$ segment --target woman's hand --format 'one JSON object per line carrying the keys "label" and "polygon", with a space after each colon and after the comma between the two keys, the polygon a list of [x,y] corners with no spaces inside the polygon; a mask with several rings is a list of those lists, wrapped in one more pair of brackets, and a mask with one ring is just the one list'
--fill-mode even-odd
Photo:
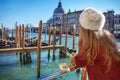
{"label": "woman's hand", "polygon": [[74,53],[71,53],[70,56],[70,63],[75,64],[75,56],[78,54]]}
{"label": "woman's hand", "polygon": [[69,63],[61,63],[59,66],[62,72],[66,73],[69,72],[74,71],[75,67],[75,64]]}
{"label": "woman's hand", "polygon": [[62,72],[67,73],[65,72],[70,72],[69,64],[67,63],[61,63],[59,66]]}
{"label": "woman's hand", "polygon": [[75,64],[75,56],[78,54],[74,53],[71,53],[70,56],[70,63],[61,63],[59,66],[62,72],[65,72],[63,73],[74,71],[76,65]]}

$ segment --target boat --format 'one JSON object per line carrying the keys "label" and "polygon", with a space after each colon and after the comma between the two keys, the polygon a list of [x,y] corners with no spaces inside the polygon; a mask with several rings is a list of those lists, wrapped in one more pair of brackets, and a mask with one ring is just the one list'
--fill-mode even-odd
{"label": "boat", "polygon": [[48,43],[42,42],[41,46],[48,46]]}

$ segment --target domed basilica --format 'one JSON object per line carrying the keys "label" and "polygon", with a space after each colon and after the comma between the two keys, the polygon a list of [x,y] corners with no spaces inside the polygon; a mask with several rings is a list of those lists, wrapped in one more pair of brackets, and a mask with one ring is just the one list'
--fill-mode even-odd
{"label": "domed basilica", "polygon": [[62,8],[62,4],[60,0],[57,7],[55,10],[54,10],[52,18],[47,21],[47,24],[48,22],[49,26],[53,26],[56,25],[61,26],[62,20],[62,16],[64,13],[64,9]]}

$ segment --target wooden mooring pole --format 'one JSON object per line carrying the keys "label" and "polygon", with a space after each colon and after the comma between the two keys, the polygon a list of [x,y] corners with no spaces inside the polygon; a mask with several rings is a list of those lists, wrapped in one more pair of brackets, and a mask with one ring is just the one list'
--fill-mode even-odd
{"label": "wooden mooring pole", "polygon": [[[66,27],[66,28],[65,41],[65,48],[64,49],[60,49],[59,56],[60,58],[64,58],[67,57],[67,40],[68,36],[67,38],[68,34],[68,27]],[[62,36],[62,34],[60,34],[60,39]],[[62,30],[60,30],[60,33],[62,33]],[[61,41],[58,43],[61,44]],[[62,29],[62,28],[61,27],[61,29]]]}
{"label": "wooden mooring pole", "polygon": [[15,40],[16,46],[18,49],[18,26],[16,24],[16,35]]}
{"label": "wooden mooring pole", "polygon": [[[18,41],[18,30],[19,32],[18,27],[16,23],[16,32],[15,39],[16,47],[17,49],[19,44]],[[18,53],[15,54],[18,55]]]}
{"label": "wooden mooring pole", "polygon": [[65,43],[65,54],[67,51],[67,46],[68,34],[68,27],[66,27],[66,32]]}
{"label": "wooden mooring pole", "polygon": [[[19,27],[19,41],[20,49],[22,47],[21,42],[22,41],[21,37],[22,39],[21,34],[21,24]],[[20,61],[21,66],[22,64],[22,52],[20,52],[20,59],[19,57]]]}
{"label": "wooden mooring pole", "polygon": [[4,27],[2,22],[1,25],[2,29],[1,27],[2,30],[2,40],[4,40]]}
{"label": "wooden mooring pole", "polygon": [[55,60],[55,51],[56,39],[56,25],[53,29],[53,60]]}
{"label": "wooden mooring pole", "polygon": [[62,37],[62,25],[60,28],[60,36],[59,40],[60,38],[59,45],[61,45]]}
{"label": "wooden mooring pole", "polygon": [[75,49],[75,35],[76,31],[75,28],[76,30],[75,25],[74,23],[73,28],[73,42],[72,49]]}
{"label": "wooden mooring pole", "polygon": [[40,76],[40,66],[41,58],[40,60],[41,56],[41,52],[40,54],[41,48],[41,41],[42,29],[42,21],[39,22],[38,37],[37,50],[37,78],[41,77]]}
{"label": "wooden mooring pole", "polygon": [[[30,51],[37,50],[37,78],[41,77],[40,76],[40,67],[41,57],[41,53],[40,53],[42,48],[42,50],[48,50],[52,49],[54,54],[53,55],[55,58],[55,50],[58,49],[63,49],[68,48],[64,45],[61,45],[61,41],[60,41],[60,45],[56,45],[56,27],[54,28],[53,35],[53,45],[50,45],[50,33],[49,36],[49,46],[41,46],[41,42],[42,28],[42,21],[39,22],[38,36],[37,47],[36,46],[34,47],[25,47],[24,43],[25,45],[24,34],[24,26],[23,24],[21,28],[21,24],[18,28],[18,26],[16,26],[16,39],[15,37],[16,41],[16,48],[10,48],[0,49],[0,54],[3,53],[9,53],[7,54],[14,52],[18,52],[21,54],[19,55],[20,59],[19,57],[21,64],[25,63],[22,61],[24,60],[23,57],[23,53],[27,51]],[[67,37],[68,29],[67,31],[66,35]],[[62,38],[61,34],[60,35]],[[59,39],[61,40],[61,38]],[[67,42],[66,40],[65,42]],[[50,32],[51,34],[51,31]]]}
{"label": "wooden mooring pole", "polygon": [[21,36],[22,40],[21,44],[22,42],[22,48],[23,50],[22,51],[23,55],[22,53],[23,57],[23,63],[24,65],[26,61],[25,60],[25,52],[24,54],[25,50],[24,47],[25,49],[25,47],[24,34],[24,24],[22,24],[22,35]]}
{"label": "wooden mooring pole", "polygon": [[[48,42],[48,46],[50,46],[51,42],[50,44],[51,38],[51,29],[49,27],[49,35]],[[50,58],[50,50],[48,50],[48,62]]]}

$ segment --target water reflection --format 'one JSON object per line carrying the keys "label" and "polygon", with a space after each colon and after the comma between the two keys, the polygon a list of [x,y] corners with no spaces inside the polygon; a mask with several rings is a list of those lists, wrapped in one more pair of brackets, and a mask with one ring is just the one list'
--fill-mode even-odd
{"label": "water reflection", "polygon": [[[31,56],[31,60],[32,60],[31,64],[21,65],[20,61],[20,57],[19,54],[20,56],[19,52],[16,56],[16,53],[8,54],[0,54],[0,80],[35,80],[36,78],[36,64],[37,54],[36,56],[37,52],[36,51],[32,51],[30,52]],[[39,76],[43,76],[51,74],[55,72],[56,72],[60,71],[59,66],[59,64],[65,62],[69,62],[69,58],[59,58],[59,50],[55,50],[55,54],[53,56],[53,50],[48,50],[50,51],[46,50],[41,50],[41,65],[40,69],[41,75]],[[59,76],[52,80],[80,80],[81,76],[81,72],[77,72],[75,71],[73,72],[72,72]],[[68,41],[69,43],[67,45],[70,47],[68,48],[72,48],[72,43],[69,42],[71,42],[72,38],[73,37],[69,37]],[[78,38],[77,36],[75,40],[76,44],[75,49],[77,49],[77,46]],[[63,36],[62,40],[63,46],[65,43],[65,39]],[[119,41],[117,44],[120,46],[120,45]],[[58,44],[57,42],[56,44]]]}

